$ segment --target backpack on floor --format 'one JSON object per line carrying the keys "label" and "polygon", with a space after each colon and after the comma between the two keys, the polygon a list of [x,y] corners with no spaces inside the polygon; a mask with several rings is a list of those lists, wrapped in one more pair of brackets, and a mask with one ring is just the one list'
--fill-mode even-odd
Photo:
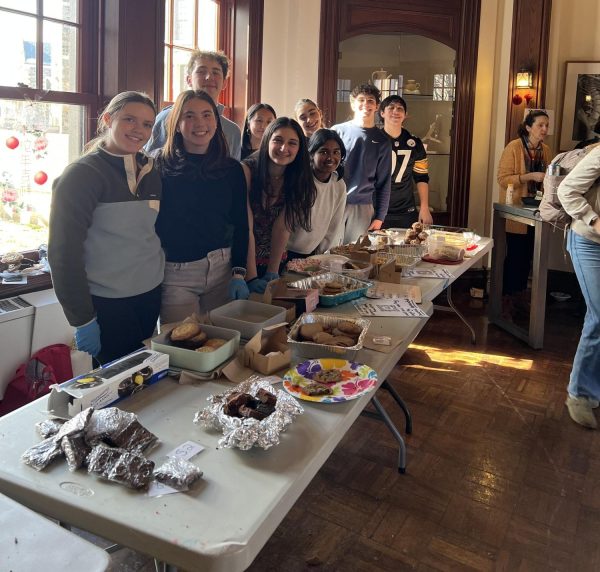
{"label": "backpack on floor", "polygon": [[538,209],[541,219],[563,229],[569,226],[571,222],[571,217],[564,209],[558,197],[557,192],[559,186],[565,178],[582,159],[593,149],[600,144],[594,144],[581,149],[577,149],[558,154],[552,161],[549,166],[549,170],[552,174],[546,173],[543,180],[544,193]]}
{"label": "backpack on floor", "polygon": [[13,379],[7,386],[4,397],[0,403],[0,416],[10,412],[48,393],[51,385],[71,379],[73,375],[71,360],[71,348],[64,344],[54,344],[41,349],[32,355],[26,363],[19,366]]}

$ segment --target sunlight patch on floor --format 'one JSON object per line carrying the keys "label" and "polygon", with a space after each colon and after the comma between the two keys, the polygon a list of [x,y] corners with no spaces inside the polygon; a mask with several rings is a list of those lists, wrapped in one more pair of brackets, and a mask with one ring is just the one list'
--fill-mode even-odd
{"label": "sunlight patch on floor", "polygon": [[432,362],[447,364],[460,363],[478,367],[482,367],[488,364],[498,365],[504,367],[522,370],[530,370],[533,365],[533,360],[527,359],[516,359],[509,356],[492,354],[480,352],[474,352],[458,350],[443,350],[430,346],[428,346],[412,343],[409,348],[413,349],[420,350],[426,353]]}

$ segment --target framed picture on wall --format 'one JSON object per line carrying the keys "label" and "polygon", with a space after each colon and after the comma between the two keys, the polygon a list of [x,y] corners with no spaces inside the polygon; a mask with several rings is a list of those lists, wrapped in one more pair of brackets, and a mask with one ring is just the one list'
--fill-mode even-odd
{"label": "framed picture on wall", "polygon": [[573,149],[579,143],[584,141],[592,143],[596,139],[600,140],[600,62],[566,62],[565,87],[560,142],[560,150],[564,151]]}

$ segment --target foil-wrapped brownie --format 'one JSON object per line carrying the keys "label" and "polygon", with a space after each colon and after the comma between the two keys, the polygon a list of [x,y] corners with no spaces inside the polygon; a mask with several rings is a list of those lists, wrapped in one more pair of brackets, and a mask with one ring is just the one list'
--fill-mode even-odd
{"label": "foil-wrapped brownie", "polygon": [[[246,450],[256,446],[267,449],[279,443],[280,435],[293,420],[296,415],[303,413],[303,409],[294,397],[283,391],[274,389],[269,383],[258,376],[253,376],[229,391],[207,398],[213,403],[195,415],[194,422],[204,427],[222,430],[223,436],[219,441],[219,447],[238,448]],[[250,409],[269,413],[260,420],[251,415]],[[248,405],[253,404],[253,409]]]}
{"label": "foil-wrapped brownie", "polygon": [[56,435],[62,426],[65,422],[65,420],[59,419],[47,419],[36,423],[35,427],[38,433],[43,439]]}
{"label": "foil-wrapped brownie", "polygon": [[66,459],[70,471],[75,471],[83,466],[87,457],[91,451],[91,447],[86,443],[84,432],[80,431],[79,433],[71,434],[64,436],[60,441],[60,445]]}
{"label": "foil-wrapped brownie", "polygon": [[155,463],[138,453],[125,451],[119,457],[112,467],[108,475],[108,479],[125,485],[131,488],[136,489],[146,488],[152,479],[152,475]]}
{"label": "foil-wrapped brownie", "polygon": [[138,420],[133,420],[131,423],[121,426],[117,431],[110,435],[109,440],[113,445],[130,451],[137,451],[141,452],[152,447],[158,441],[158,437],[140,424]]}
{"label": "foil-wrapped brownie", "polygon": [[117,448],[110,447],[104,444],[97,444],[92,450],[87,458],[88,472],[97,474],[107,479],[113,467],[121,456],[121,454],[126,452],[125,450]]}
{"label": "foil-wrapped brownie", "polygon": [[153,475],[156,481],[181,491],[188,490],[195,481],[202,477],[203,473],[197,466],[190,462],[183,459],[175,458],[169,458],[159,467],[155,469]]}

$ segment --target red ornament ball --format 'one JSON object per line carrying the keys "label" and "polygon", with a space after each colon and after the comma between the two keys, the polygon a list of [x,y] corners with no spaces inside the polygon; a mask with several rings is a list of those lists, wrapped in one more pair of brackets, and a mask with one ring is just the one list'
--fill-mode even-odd
{"label": "red ornament ball", "polygon": [[18,138],[14,136],[11,136],[7,138],[5,142],[7,147],[12,150],[16,149],[19,146],[20,142]]}
{"label": "red ornament ball", "polygon": [[515,94],[512,99],[512,103],[515,105],[519,105],[523,102],[523,98],[519,94]]}
{"label": "red ornament ball", "polygon": [[39,171],[33,176],[34,180],[38,185],[42,185],[45,184],[48,179],[48,174],[43,171]]}

